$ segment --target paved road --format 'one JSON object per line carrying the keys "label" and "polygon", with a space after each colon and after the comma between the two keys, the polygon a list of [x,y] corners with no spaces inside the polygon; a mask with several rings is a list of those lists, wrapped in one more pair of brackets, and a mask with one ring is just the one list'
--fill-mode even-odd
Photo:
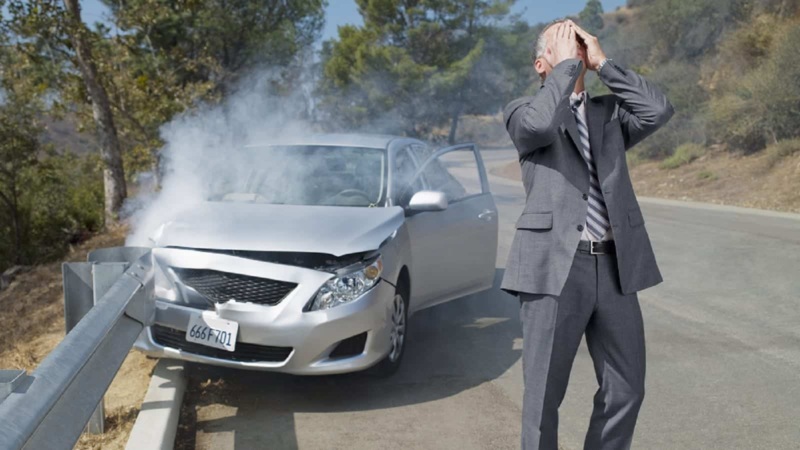
{"label": "paved road", "polygon": [[[645,323],[648,357],[647,392],[634,441],[634,449],[800,449],[800,217],[642,199],[644,214],[665,282],[640,294]],[[496,289],[427,310],[414,316],[402,371],[388,381],[356,375],[310,378],[195,367],[190,382],[188,415],[182,420],[196,431],[183,434],[199,448],[350,449],[518,449],[522,390],[520,333],[517,301]],[[596,385],[591,360],[584,344],[579,351],[561,413],[561,439],[564,449],[581,449]],[[490,177],[500,212],[500,242],[497,277],[501,276],[515,221],[525,199],[520,185],[501,178]],[[483,152],[488,167],[501,166],[516,157],[512,151],[496,150]]]}

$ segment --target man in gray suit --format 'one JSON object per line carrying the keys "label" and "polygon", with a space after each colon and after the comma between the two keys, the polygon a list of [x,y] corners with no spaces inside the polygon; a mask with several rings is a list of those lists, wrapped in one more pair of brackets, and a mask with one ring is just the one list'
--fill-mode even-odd
{"label": "man in gray suit", "polygon": [[[527,198],[524,210],[518,220],[501,288],[520,297],[523,334],[523,364],[525,391],[523,401],[522,448],[527,449],[557,449],[558,409],[565,395],[572,364],[584,332],[599,384],[584,446],[588,449],[629,449],[644,393],[645,347],[643,324],[637,293],[662,281],[629,176],[625,152],[670,120],[674,109],[660,90],[636,73],[605,57],[597,39],[569,20],[551,23],[539,37],[534,54],[534,67],[544,81],[537,94],[512,101],[505,107],[504,116],[508,132],[518,151]],[[584,74],[592,69],[613,94],[590,98],[584,90]]]}

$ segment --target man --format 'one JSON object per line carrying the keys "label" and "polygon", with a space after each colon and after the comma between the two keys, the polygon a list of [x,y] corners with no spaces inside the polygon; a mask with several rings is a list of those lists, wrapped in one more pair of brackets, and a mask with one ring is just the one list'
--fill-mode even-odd
{"label": "man", "polygon": [[[527,198],[524,210],[518,220],[501,288],[520,297],[523,334],[523,364],[525,391],[523,401],[522,448],[527,449],[557,449],[558,409],[564,397],[572,364],[584,331],[599,385],[584,446],[588,449],[629,449],[644,393],[645,351],[643,324],[637,292],[662,281],[629,176],[624,152],[669,121],[674,110],[661,91],[642,77],[606,57],[596,38],[568,19],[550,24],[538,38],[534,56],[534,68],[545,82],[535,95],[514,100],[503,110],[508,132],[518,150]],[[613,94],[591,98],[584,90],[585,71],[593,70]]]}

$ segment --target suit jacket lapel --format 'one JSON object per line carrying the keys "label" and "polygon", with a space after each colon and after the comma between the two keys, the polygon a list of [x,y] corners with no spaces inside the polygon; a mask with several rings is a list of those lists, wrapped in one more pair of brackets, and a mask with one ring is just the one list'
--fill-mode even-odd
{"label": "suit jacket lapel", "polygon": [[604,155],[603,142],[605,107],[601,101],[595,101],[591,98],[587,100],[587,119],[589,131],[589,137],[592,155],[596,166],[601,186],[603,181],[608,175],[611,169],[607,166],[606,156]]}
{"label": "suit jacket lapel", "polygon": [[580,150],[580,139],[576,121],[574,115],[571,111],[564,123],[561,124],[561,128],[562,132],[566,132],[571,139],[574,145],[574,149],[577,151],[582,161],[583,157]]}

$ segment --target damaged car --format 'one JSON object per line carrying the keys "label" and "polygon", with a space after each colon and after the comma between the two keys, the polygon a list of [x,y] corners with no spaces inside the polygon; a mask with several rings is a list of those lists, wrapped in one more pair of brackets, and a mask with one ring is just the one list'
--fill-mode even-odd
{"label": "damaged car", "polygon": [[141,334],[135,347],[149,355],[230,367],[305,375],[342,373],[370,369],[385,376],[397,371],[409,338],[408,321],[420,310],[490,288],[494,281],[498,231],[497,211],[480,153],[472,143],[437,149],[419,140],[392,136],[358,135],[328,135],[240,148],[207,184],[206,200],[160,226],[152,236],[155,273],[156,321]]}

